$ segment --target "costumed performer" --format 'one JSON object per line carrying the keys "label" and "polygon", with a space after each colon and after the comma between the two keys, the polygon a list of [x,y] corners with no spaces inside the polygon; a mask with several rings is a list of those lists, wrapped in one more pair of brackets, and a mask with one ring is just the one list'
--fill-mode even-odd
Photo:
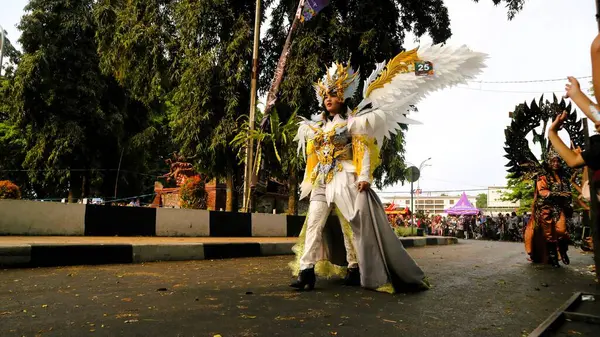
{"label": "costumed performer", "polygon": [[[363,101],[354,109],[347,108],[346,100],[354,96],[359,84],[359,74],[348,65],[334,63],[315,86],[316,96],[324,111],[301,123],[295,140],[299,142],[298,149],[305,157],[307,165],[301,188],[300,200],[310,195],[308,215],[295,248],[296,258],[290,265],[294,275],[299,277],[290,286],[300,289],[314,289],[317,275],[327,277],[335,275],[345,276],[344,283],[391,293],[406,285],[428,288],[428,283],[423,272],[405,250],[389,224],[381,201],[370,188],[373,172],[379,163],[379,152],[384,140],[397,132],[403,124],[419,123],[408,118],[410,108],[429,92],[464,82],[480,73],[486,55],[473,52],[464,46],[458,48],[436,45],[400,53],[388,63],[379,63],[363,85]],[[336,244],[327,220],[332,210],[336,211],[342,230],[343,244]]]}
{"label": "costumed performer", "polygon": [[525,231],[525,243],[526,251],[532,261],[537,263],[546,261],[554,267],[559,267],[559,254],[563,263],[567,265],[571,263],[567,254],[569,238],[567,231],[567,217],[572,214],[572,195],[570,182],[562,167],[562,162],[558,154],[550,148],[547,154],[545,167],[547,171],[537,176],[532,209],[532,215]]}

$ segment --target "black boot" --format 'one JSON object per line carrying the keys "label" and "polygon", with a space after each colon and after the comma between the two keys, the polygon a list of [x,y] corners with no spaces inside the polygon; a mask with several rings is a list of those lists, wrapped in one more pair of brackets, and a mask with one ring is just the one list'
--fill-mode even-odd
{"label": "black boot", "polygon": [[355,268],[348,268],[346,276],[343,281],[344,285],[351,286],[360,286],[360,272],[358,267],[353,267]]}
{"label": "black boot", "polygon": [[549,264],[550,264],[554,267],[560,267],[558,260],[557,251],[557,243],[555,242],[548,242],[547,245]]}
{"label": "black boot", "polygon": [[291,283],[290,286],[301,290],[304,290],[306,286],[308,286],[308,290],[310,290],[314,289],[316,278],[314,270],[314,268],[308,268],[310,269],[305,269],[300,271],[298,278],[298,279]]}
{"label": "black boot", "polygon": [[563,239],[559,239],[561,240],[558,240],[558,248],[561,258],[562,262],[566,265],[568,265],[570,264],[570,260],[567,254],[568,247],[568,243],[567,240]]}

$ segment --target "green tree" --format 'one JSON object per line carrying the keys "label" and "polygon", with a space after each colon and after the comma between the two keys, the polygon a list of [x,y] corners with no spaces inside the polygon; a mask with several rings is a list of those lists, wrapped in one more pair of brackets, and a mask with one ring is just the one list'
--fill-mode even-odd
{"label": "green tree", "polygon": [[250,75],[252,55],[253,18],[254,18],[255,1],[210,1],[200,4],[196,1],[180,1],[175,12],[175,18],[179,31],[180,50],[182,58],[179,83],[173,90],[173,100],[175,108],[171,116],[171,124],[175,143],[180,147],[183,154],[196,157],[199,170],[210,176],[225,180],[229,191],[225,210],[237,211],[237,196],[233,193],[243,180],[242,166],[238,164],[237,152],[230,144],[240,130],[239,117],[248,114],[250,97]]}
{"label": "green tree", "polygon": [[[495,5],[505,4],[506,9],[507,7],[508,15],[508,19],[511,20],[515,17],[515,15],[523,9],[526,0],[492,0]],[[474,0],[472,1],[479,2],[479,0],[478,0]]]}
{"label": "green tree", "polygon": [[259,160],[253,169],[255,173],[260,173],[256,171],[263,166],[267,168],[268,172],[261,172],[262,174],[270,177],[274,177],[287,182],[289,192],[288,199],[288,214],[296,215],[298,211],[298,174],[303,168],[304,163],[302,158],[297,152],[297,145],[293,140],[297,132],[297,118],[294,112],[286,123],[281,122],[277,111],[275,109],[270,116],[269,130],[263,132],[259,126],[262,116],[261,112],[257,111],[255,130],[249,133],[249,125],[247,116],[241,117],[244,121],[239,132],[232,142],[232,145],[239,151],[238,156],[241,164],[245,159],[246,143],[249,135],[254,139],[255,143],[260,143],[258,156]]}
{"label": "green tree", "polygon": [[487,208],[488,202],[487,198],[487,194],[483,193],[479,194],[478,193],[476,200],[476,207],[481,209],[482,208]]}
{"label": "green tree", "polygon": [[116,170],[123,152],[122,169],[119,188],[127,193],[138,193],[149,179],[132,172],[143,171],[145,163],[136,145],[144,144],[146,127],[151,121],[146,107],[125,93],[115,80],[100,72],[96,40],[96,20],[92,14],[93,0],[31,0],[25,8],[26,12],[18,26],[22,33],[20,41],[24,52],[17,69],[11,95],[13,104],[11,118],[24,140],[25,158],[21,166],[29,171],[29,177],[37,197],[63,197],[67,192],[70,198],[83,197],[90,195],[112,196],[115,186]]}
{"label": "green tree", "polygon": [[[411,32],[418,36],[429,34],[436,43],[445,42],[451,35],[448,13],[442,1],[430,0],[417,2],[405,0],[386,0],[364,1],[353,0],[349,1],[334,1],[313,19],[304,23],[295,36],[284,80],[281,86],[277,109],[281,120],[285,121],[296,111],[306,117],[319,111],[312,84],[323,74],[324,68],[336,60],[350,60],[354,68],[360,68],[364,79],[377,62],[388,59],[401,51],[406,33]],[[297,0],[282,0],[272,13],[272,20],[262,47],[264,56],[260,87],[263,92],[267,90],[287,33],[287,23],[294,18]],[[404,180],[404,132],[400,132],[391,140],[384,143],[381,153],[382,163],[375,173],[375,183],[379,188]]]}
{"label": "green tree", "polygon": [[24,159],[24,140],[20,131],[11,118],[11,113],[14,109],[14,102],[11,98],[11,94],[14,86],[14,73],[22,54],[14,47],[9,39],[5,36],[4,57],[4,64],[0,66],[1,75],[0,80],[0,180],[9,180],[14,182],[21,187],[25,196],[30,196],[27,175],[19,171],[22,167],[21,164]]}
{"label": "green tree", "polygon": [[[101,58],[102,69],[111,74],[124,86],[154,111],[162,111],[168,116],[170,132],[175,145],[185,157],[193,158],[197,170],[208,176],[226,180],[229,192],[235,190],[235,184],[242,180],[241,169],[236,158],[236,151],[229,145],[239,130],[238,117],[248,113],[249,91],[254,11],[255,1],[209,1],[182,0],[178,1],[162,0],[157,1],[137,0],[127,1],[101,0],[95,12],[100,25],[98,36]],[[235,210],[235,195],[228,193],[227,210]]]}
{"label": "green tree", "polygon": [[509,192],[502,195],[502,200],[508,201],[519,202],[519,208],[517,209],[517,213],[520,214],[531,211],[534,195],[534,191],[535,185],[533,180],[529,179],[524,179],[520,178],[518,179],[512,178],[510,175],[506,177],[508,181],[507,185]]}

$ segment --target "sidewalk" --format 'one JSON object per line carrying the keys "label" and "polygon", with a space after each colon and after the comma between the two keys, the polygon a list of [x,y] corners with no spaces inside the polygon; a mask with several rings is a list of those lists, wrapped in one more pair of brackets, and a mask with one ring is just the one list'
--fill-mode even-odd
{"label": "sidewalk", "polygon": [[[86,265],[132,263],[163,261],[180,261],[282,255],[293,254],[292,248],[298,238],[276,237],[124,237],[70,237],[52,236],[48,237],[40,236],[0,236],[0,267],[39,267],[73,265]],[[401,239],[405,247],[421,247],[429,245],[444,245],[458,243],[456,238],[433,236],[427,237],[406,237]]]}

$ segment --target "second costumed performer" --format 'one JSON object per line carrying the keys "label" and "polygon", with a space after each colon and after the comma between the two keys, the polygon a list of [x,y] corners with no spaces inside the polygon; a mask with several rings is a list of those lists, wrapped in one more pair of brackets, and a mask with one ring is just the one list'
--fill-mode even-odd
{"label": "second costumed performer", "polygon": [[[308,215],[294,249],[297,258],[289,264],[296,279],[290,286],[300,289],[313,289],[318,275],[324,277],[341,276],[346,285],[361,285],[366,288],[391,293],[408,288],[427,289],[429,284],[422,270],[405,250],[389,224],[382,203],[370,187],[373,172],[379,163],[379,152],[384,140],[397,132],[403,124],[419,123],[408,118],[410,108],[429,92],[461,83],[476,76],[484,66],[485,55],[471,51],[465,46],[458,48],[436,45],[400,53],[389,62],[378,63],[374,71],[364,82],[362,102],[352,110],[346,104],[346,100],[354,96],[361,76],[348,65],[334,63],[315,86],[316,96],[325,111],[301,122],[296,139],[299,151],[305,156],[307,166],[301,188],[300,200],[310,196]],[[329,228],[327,219],[333,210],[337,215],[342,229]],[[341,231],[343,240],[338,236]]]}

